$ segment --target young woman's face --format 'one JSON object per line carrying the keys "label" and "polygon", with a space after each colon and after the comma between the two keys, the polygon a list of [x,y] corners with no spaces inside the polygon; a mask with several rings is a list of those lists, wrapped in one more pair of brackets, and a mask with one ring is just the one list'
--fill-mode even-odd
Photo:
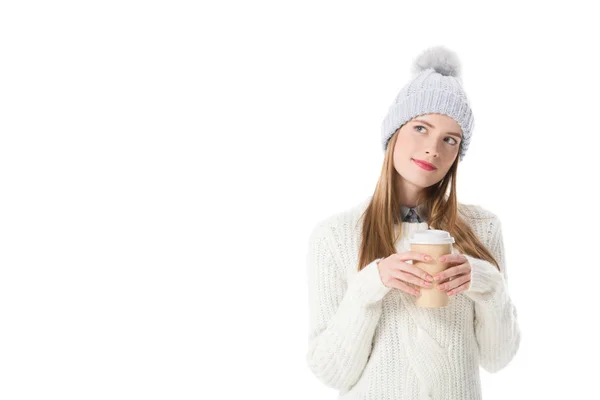
{"label": "young woman's face", "polygon": [[[398,132],[398,138],[393,153],[393,160],[395,169],[402,178],[415,185],[425,188],[435,184],[442,180],[452,165],[458,155],[460,143],[462,139],[462,131],[460,126],[453,118],[442,114],[433,113],[419,116],[414,118],[403,125]],[[414,160],[420,160],[432,164],[436,168],[431,170],[422,167]]]}

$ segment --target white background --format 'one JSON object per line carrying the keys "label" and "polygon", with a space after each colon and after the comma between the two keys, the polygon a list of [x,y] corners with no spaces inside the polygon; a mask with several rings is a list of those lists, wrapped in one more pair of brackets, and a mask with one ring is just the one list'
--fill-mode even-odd
{"label": "white background", "polygon": [[380,125],[389,105],[408,78],[412,59],[428,46],[444,45],[458,53],[463,67],[463,80],[477,120],[471,145],[459,169],[458,194],[460,202],[480,205],[499,215],[503,224],[511,296],[518,309],[523,338],[520,349],[510,366],[493,375],[481,370],[484,399],[574,398],[597,395],[599,258],[597,241],[598,109],[600,85],[596,39],[600,33],[592,2],[574,1],[555,6],[547,2],[464,3],[315,1],[190,2],[170,1],[39,2],[6,1],[0,7],[0,399],[334,399],[338,393],[320,383],[307,369],[308,310],[305,257],[309,232],[318,220],[358,203],[372,193],[381,167]]}

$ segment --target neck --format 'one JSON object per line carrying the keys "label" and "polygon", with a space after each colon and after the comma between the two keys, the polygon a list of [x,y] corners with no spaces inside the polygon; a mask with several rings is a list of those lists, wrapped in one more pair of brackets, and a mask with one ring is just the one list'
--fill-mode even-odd
{"label": "neck", "polygon": [[398,194],[397,192],[399,202],[403,205],[410,208],[416,207],[418,205],[423,201],[419,198],[422,197],[424,189],[400,177],[398,187]]}

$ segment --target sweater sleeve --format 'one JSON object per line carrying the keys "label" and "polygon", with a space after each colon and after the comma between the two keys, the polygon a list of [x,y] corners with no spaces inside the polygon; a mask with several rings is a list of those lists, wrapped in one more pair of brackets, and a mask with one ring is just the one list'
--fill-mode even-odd
{"label": "sweater sleeve", "polygon": [[318,379],[328,386],[346,392],[358,381],[370,356],[373,337],[382,312],[382,299],[391,290],[382,283],[377,264],[380,259],[374,260],[346,282],[344,270],[336,262],[332,252],[330,232],[327,228],[316,228],[310,236],[307,259],[308,269],[309,315],[309,339],[306,360],[311,371]]}
{"label": "sweater sleeve", "polygon": [[499,218],[493,218],[491,230],[492,234],[489,246],[490,250],[500,266],[500,272],[491,262],[465,255],[472,267],[472,272],[470,286],[464,293],[474,301],[475,311],[475,333],[479,350],[479,363],[486,371],[493,373],[503,369],[514,357],[519,347],[521,336],[517,318],[517,311],[509,295],[508,289],[503,238]]}

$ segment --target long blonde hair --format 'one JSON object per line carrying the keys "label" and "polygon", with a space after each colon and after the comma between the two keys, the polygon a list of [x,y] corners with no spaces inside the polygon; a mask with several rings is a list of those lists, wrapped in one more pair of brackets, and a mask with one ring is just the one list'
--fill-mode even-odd
{"label": "long blonde hair", "polygon": [[[358,272],[375,259],[388,256],[396,252],[395,243],[401,232],[401,224],[399,218],[401,211],[396,184],[397,173],[393,164],[393,152],[398,136],[398,129],[390,139],[385,154],[381,173],[374,192],[366,209],[363,213],[362,236],[358,260]],[[427,222],[430,228],[448,231],[455,240],[453,247],[462,253],[477,258],[485,260],[493,264],[500,270],[498,263],[491,253],[473,232],[471,228],[459,214],[456,192],[456,180],[459,157],[457,156],[455,161],[446,175],[440,182],[425,189],[423,199],[424,210],[428,218]],[[397,234],[394,227],[395,223],[399,223]],[[450,191],[449,196],[445,196],[449,185]],[[416,204],[421,204],[419,199]]]}

